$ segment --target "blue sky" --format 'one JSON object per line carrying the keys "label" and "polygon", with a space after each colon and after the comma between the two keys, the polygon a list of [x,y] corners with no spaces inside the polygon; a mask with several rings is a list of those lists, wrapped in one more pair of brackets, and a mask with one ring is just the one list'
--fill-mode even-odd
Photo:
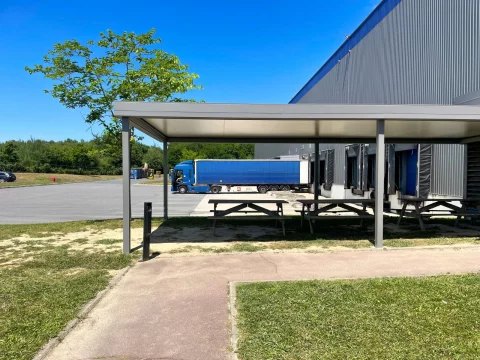
{"label": "blue sky", "polygon": [[349,35],[377,5],[380,0],[230,0],[138,1],[85,0],[79,1],[37,0],[0,1],[0,117],[0,142],[12,139],[27,139],[31,137],[48,140],[77,139],[91,139],[92,135],[83,119],[84,111],[66,109],[42,90],[50,87],[51,83],[38,75],[30,75],[24,71],[24,66],[42,62],[42,58],[54,43],[75,38],[80,41],[96,39],[100,31],[111,29],[116,32],[131,31],[142,33],[153,27],[157,29],[157,34],[163,41],[161,48],[178,56],[183,63],[189,64],[190,70],[200,75],[199,83],[205,88],[190,95],[195,99],[223,103],[287,103]]}

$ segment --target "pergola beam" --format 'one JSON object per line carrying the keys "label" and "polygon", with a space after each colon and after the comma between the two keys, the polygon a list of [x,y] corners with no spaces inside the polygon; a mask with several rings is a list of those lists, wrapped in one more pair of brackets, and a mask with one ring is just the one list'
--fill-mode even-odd
{"label": "pergola beam", "polygon": [[[358,138],[354,137],[338,138],[307,137],[295,138],[278,138],[266,137],[253,138],[245,137],[241,138],[233,137],[208,137],[199,139],[194,137],[168,137],[168,142],[184,142],[197,143],[200,141],[203,143],[246,143],[279,144],[313,144],[317,142],[321,144],[376,144],[376,138]],[[384,143],[393,144],[461,144],[466,142],[466,140],[445,138],[393,138],[386,138]]]}
{"label": "pergola beam", "polygon": [[143,119],[139,118],[132,118],[134,119],[130,119],[130,120],[132,127],[136,128],[146,134],[150,136],[158,141],[163,141],[167,140],[167,137],[160,131],[156,129],[151,125]]}

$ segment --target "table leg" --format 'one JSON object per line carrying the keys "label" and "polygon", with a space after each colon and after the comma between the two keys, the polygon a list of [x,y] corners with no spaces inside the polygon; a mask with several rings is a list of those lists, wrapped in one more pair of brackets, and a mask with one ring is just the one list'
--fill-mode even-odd
{"label": "table leg", "polygon": [[[455,227],[459,227],[459,225],[462,215],[457,215],[455,225]],[[467,208],[466,204],[462,204],[462,206],[460,212],[462,213],[466,213],[467,209]]]}
{"label": "table leg", "polygon": [[312,224],[312,220],[309,218],[308,220],[311,234],[314,234],[313,226]]}
{"label": "table leg", "polygon": [[[213,223],[213,235],[216,236],[216,221],[214,218]],[[216,218],[217,214],[217,208],[218,204],[216,202],[214,205],[214,215]]]}
{"label": "table leg", "polygon": [[303,223],[305,212],[305,204],[302,204],[301,219],[301,228],[303,228]]}
{"label": "table leg", "polygon": [[286,220],[281,220],[283,232],[283,235],[286,236],[285,221]]}
{"label": "table leg", "polygon": [[404,201],[404,203],[398,220],[397,225],[398,226],[400,225],[406,211],[406,210],[408,203],[407,201]]}
{"label": "table leg", "polygon": [[[364,219],[362,218],[360,224],[360,226],[363,230],[364,226]],[[365,212],[366,212],[367,205],[365,204],[363,204],[362,208],[364,213]]]}
{"label": "table leg", "polygon": [[417,202],[415,205],[415,211],[417,215],[422,232],[423,231],[425,231],[425,228],[423,220],[420,209],[419,210],[419,205]]}
{"label": "table leg", "polygon": [[[276,207],[276,214],[279,215],[280,215],[280,212],[279,205],[277,202]],[[277,228],[278,224],[278,219],[276,219],[275,222],[275,228]]]}

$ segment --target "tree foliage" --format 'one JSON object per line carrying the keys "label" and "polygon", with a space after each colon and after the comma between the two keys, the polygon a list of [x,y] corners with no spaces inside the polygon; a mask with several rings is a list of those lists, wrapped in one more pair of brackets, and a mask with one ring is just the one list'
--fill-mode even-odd
{"label": "tree foliage", "polygon": [[151,146],[147,151],[144,156],[144,161],[148,166],[150,168],[157,170],[162,170],[163,168],[163,150],[156,146]]}
{"label": "tree foliage", "polygon": [[25,70],[32,74],[37,73],[54,82],[53,87],[44,91],[60,101],[61,104],[70,109],[82,109],[88,111],[85,121],[89,124],[101,124],[110,136],[103,139],[113,146],[120,147],[120,123],[113,113],[113,102],[118,100],[129,101],[146,101],[169,102],[194,101],[180,97],[191,90],[201,88],[194,82],[199,76],[188,71],[188,65],[182,64],[177,56],[168,53],[158,48],[161,39],[155,37],[155,28],[146,33],[138,35],[133,32],[125,32],[117,34],[110,30],[100,33],[100,38],[82,43],[75,39],[56,44],[43,58],[43,64],[37,64],[31,67],[27,66]]}
{"label": "tree foliage", "polygon": [[10,164],[14,164],[18,162],[18,159],[17,146],[14,141],[7,141],[0,149],[0,163]]}
{"label": "tree foliage", "polygon": [[[82,174],[122,174],[122,156],[121,149],[111,148],[104,143],[110,142],[103,137],[99,137],[90,141],[78,141],[69,139],[57,142],[32,139],[25,141],[8,141],[0,144],[0,170],[24,172],[46,172]],[[204,158],[217,159],[242,159],[253,158],[254,146],[245,144],[208,144],[186,143],[171,143],[168,150],[168,163],[170,168],[182,161]],[[136,140],[131,143],[131,167],[143,167],[144,163],[155,170],[163,170],[163,150],[156,146],[148,146]]]}
{"label": "tree foliage", "polygon": [[254,145],[250,144],[222,144],[188,143],[173,143],[169,145],[168,154],[169,163],[171,166],[186,160],[205,159],[251,159],[254,155]]}

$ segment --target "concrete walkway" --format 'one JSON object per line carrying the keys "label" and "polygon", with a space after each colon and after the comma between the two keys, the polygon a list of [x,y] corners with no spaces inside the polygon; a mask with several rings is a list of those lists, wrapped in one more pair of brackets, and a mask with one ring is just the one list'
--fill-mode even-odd
{"label": "concrete walkway", "polygon": [[262,253],[234,255],[216,255],[189,257],[158,258],[146,263],[137,264],[100,302],[83,322],[78,325],[50,355],[47,359],[173,359],[177,360],[198,359],[226,359],[229,355],[228,285],[230,281],[293,280],[304,279],[359,278],[389,276],[410,276],[480,272],[480,247],[464,249],[445,248],[440,250],[412,249],[384,251],[352,251],[316,254],[290,253],[276,254]]}
{"label": "concrete walkway", "polygon": [[[210,216],[213,205],[208,203],[210,199],[227,199],[231,200],[235,199],[250,200],[285,200],[289,202],[283,205],[283,210],[285,215],[300,215],[296,210],[301,210],[302,206],[296,199],[313,199],[314,194],[304,193],[280,192],[261,194],[257,192],[253,193],[248,193],[234,192],[230,193],[226,192],[222,192],[218,194],[206,194],[204,198],[199,202],[197,206],[189,216]],[[275,211],[276,209],[276,204],[263,204],[262,206],[270,210]],[[224,210],[232,207],[234,205],[228,204],[222,204],[218,206],[218,210]],[[238,216],[243,215],[240,213],[234,215]]]}

